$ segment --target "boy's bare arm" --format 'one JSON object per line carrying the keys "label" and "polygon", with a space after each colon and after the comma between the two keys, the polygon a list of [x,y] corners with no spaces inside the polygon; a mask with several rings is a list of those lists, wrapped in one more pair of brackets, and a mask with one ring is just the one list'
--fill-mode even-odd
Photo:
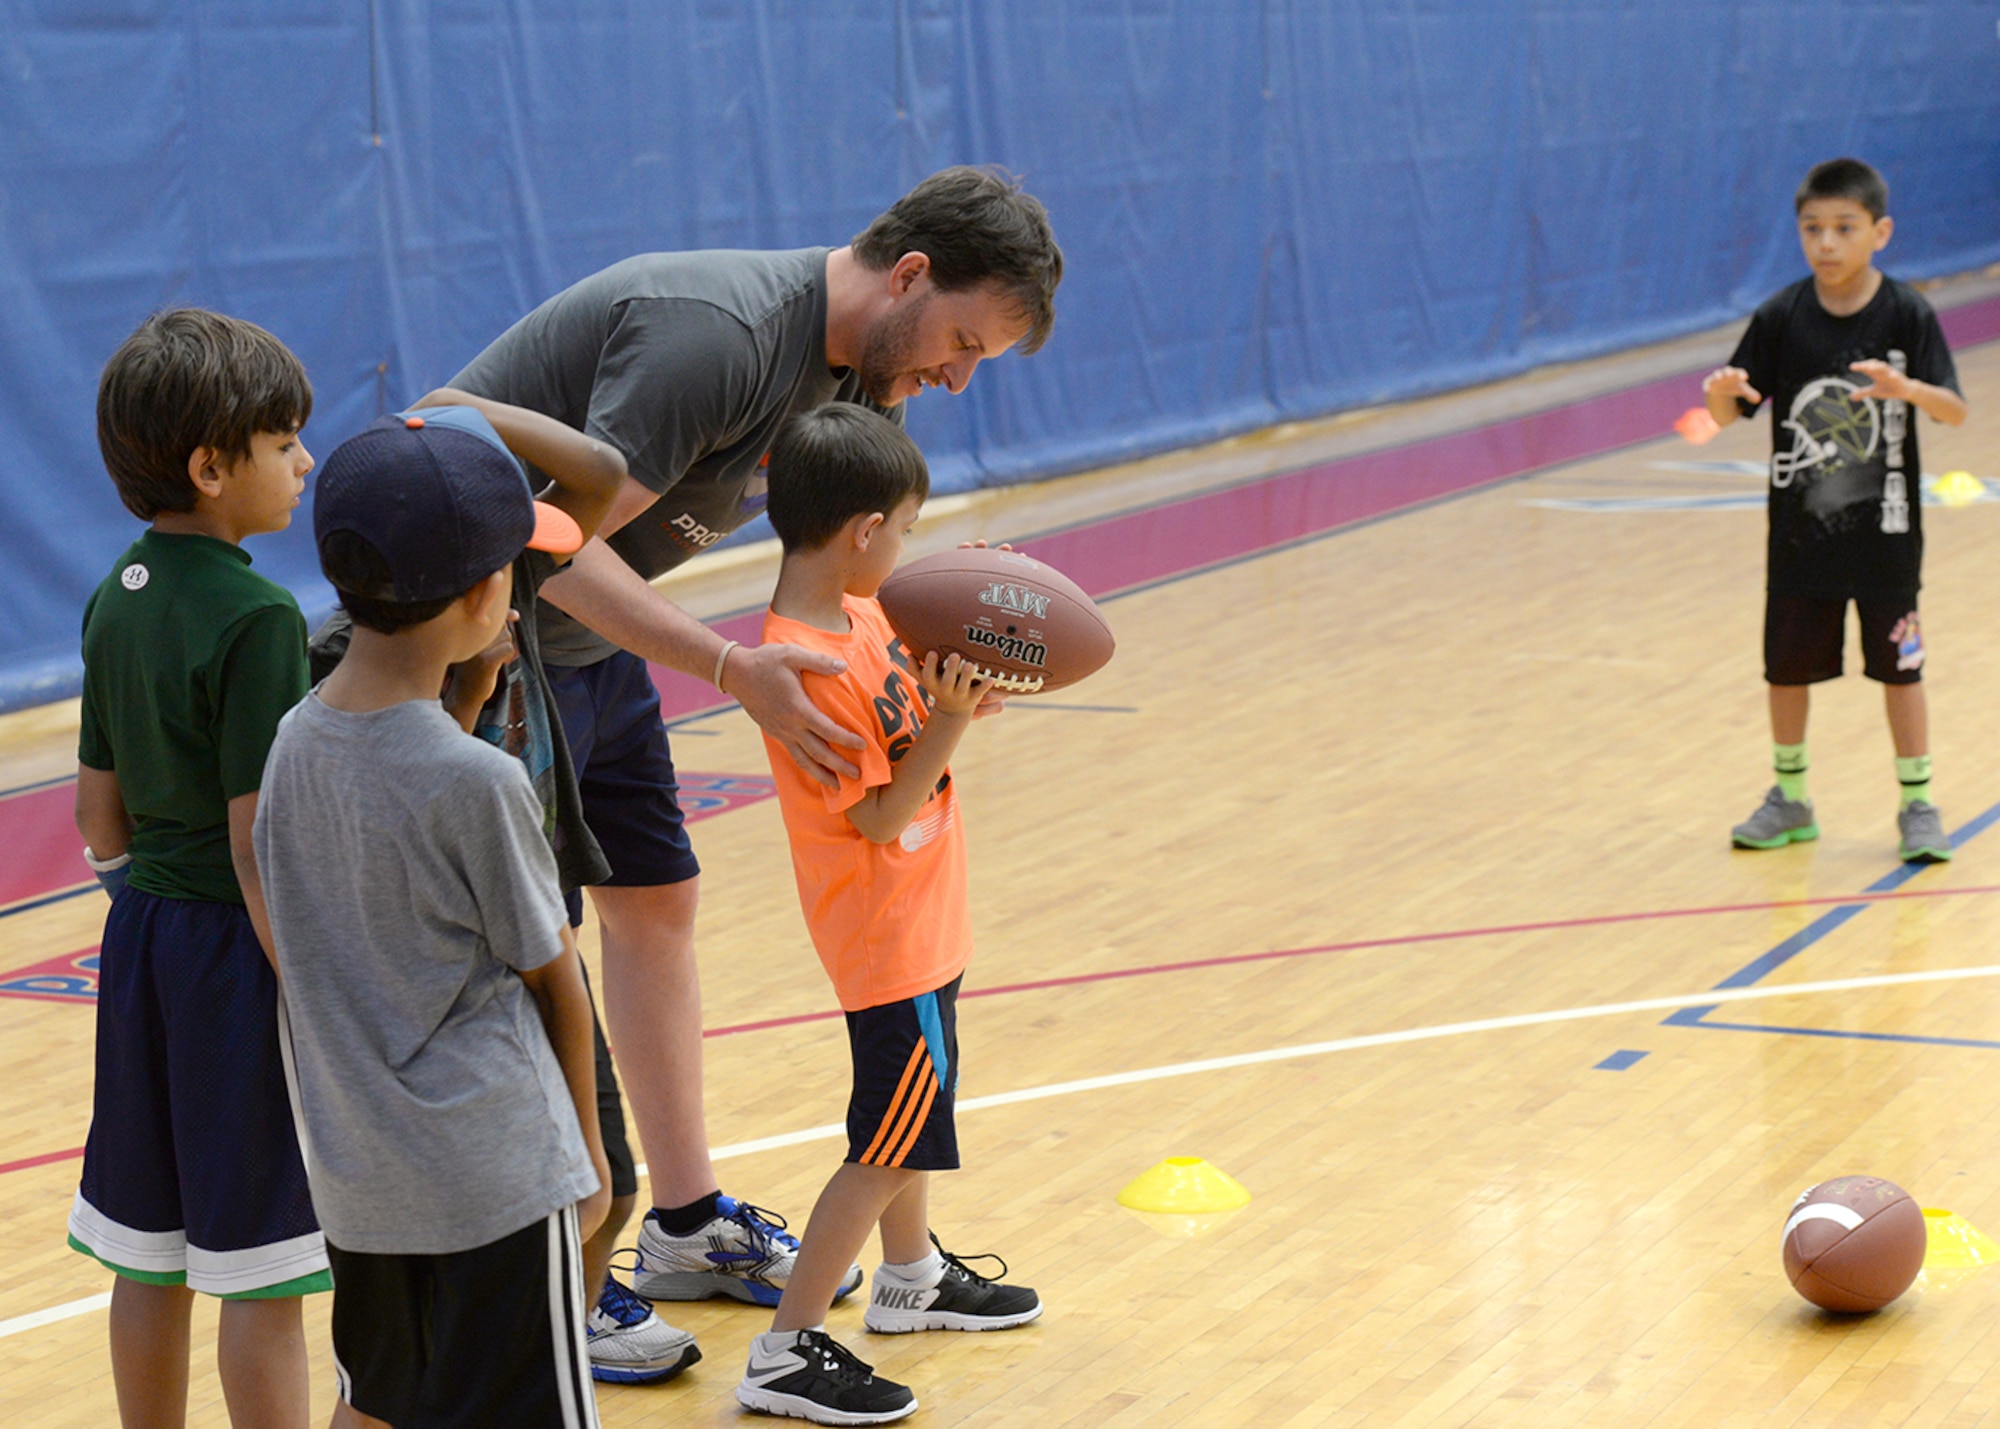
{"label": "boy's bare arm", "polygon": [[1703,383],[1704,400],[1709,413],[1719,426],[1728,426],[1742,415],[1737,403],[1739,397],[1754,404],[1761,403],[1762,397],[1750,383],[1745,369],[1725,365],[1710,373]]}
{"label": "boy's bare arm", "polygon": [[100,861],[113,859],[128,853],[132,825],[115,772],[79,765],[74,812],[76,826],[93,856]]}
{"label": "boy's bare arm", "polygon": [[268,962],[276,974],[275,942],[263,894],[251,836],[259,794],[252,792],[229,800],[227,804],[230,848],[233,866],[249,917]]}
{"label": "boy's bare arm", "polygon": [[1850,369],[1869,378],[1872,384],[1853,393],[1855,399],[1874,398],[1903,401],[1922,410],[1939,422],[1955,426],[1961,424],[1969,412],[1963,397],[1952,390],[1913,379],[1881,360],[1869,359],[1850,363]]}
{"label": "boy's bare arm", "polygon": [[627,460],[616,448],[590,437],[546,415],[451,388],[439,388],[425,395],[414,406],[465,405],[481,411],[513,453],[548,475],[556,487],[542,499],[571,515],[587,539],[603,524],[627,478]]}
{"label": "boy's bare arm", "polygon": [[561,930],[563,952],[541,967],[519,974],[534,999],[569,1090],[583,1137],[599,1182],[598,1190],[577,1204],[579,1234],[587,1240],[603,1222],[612,1200],[609,1169],[598,1121],[592,1010],[572,930],[566,924]]}
{"label": "boy's bare arm", "polygon": [[896,841],[930,797],[991,683],[975,678],[973,665],[952,654],[940,668],[935,651],[927,653],[918,680],[935,701],[924,727],[902,759],[895,764],[889,784],[873,787],[844,812],[854,827],[873,843],[886,844]]}

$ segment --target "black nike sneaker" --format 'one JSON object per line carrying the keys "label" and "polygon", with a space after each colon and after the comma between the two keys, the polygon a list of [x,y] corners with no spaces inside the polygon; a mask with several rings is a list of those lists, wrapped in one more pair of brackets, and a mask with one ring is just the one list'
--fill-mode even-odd
{"label": "black nike sneaker", "polygon": [[747,1408],[774,1415],[798,1418],[825,1425],[872,1425],[903,1419],[918,1407],[914,1394],[906,1386],[875,1377],[870,1367],[821,1330],[764,1333],[752,1339],[745,1376],[736,1389],[736,1399]]}
{"label": "black nike sneaker", "polygon": [[[1034,1289],[1003,1284],[971,1270],[964,1259],[944,1251],[933,1233],[932,1240],[944,1262],[942,1276],[932,1286],[905,1280],[886,1265],[877,1266],[863,1323],[871,1332],[900,1333],[938,1329],[980,1331],[1013,1328],[1036,1320],[1044,1309]],[[969,1257],[999,1262],[998,1276],[1007,1275],[1007,1263],[995,1254]]]}

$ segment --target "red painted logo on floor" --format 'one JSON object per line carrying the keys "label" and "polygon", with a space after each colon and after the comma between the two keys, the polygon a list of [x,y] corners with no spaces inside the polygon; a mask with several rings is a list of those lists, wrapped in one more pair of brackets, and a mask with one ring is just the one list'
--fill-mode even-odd
{"label": "red painted logo on floor", "polygon": [[70,1003],[94,1003],[98,993],[99,948],[94,946],[0,975],[0,996],[16,997]]}

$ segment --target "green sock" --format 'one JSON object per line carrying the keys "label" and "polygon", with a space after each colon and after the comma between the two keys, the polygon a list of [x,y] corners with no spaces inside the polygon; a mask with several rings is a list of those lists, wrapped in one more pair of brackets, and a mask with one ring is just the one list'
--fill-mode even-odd
{"label": "green sock", "polygon": [[1895,763],[1898,779],[1902,787],[1902,806],[1906,807],[1917,801],[1930,802],[1931,757],[1927,754],[1907,758],[1897,757]]}
{"label": "green sock", "polygon": [[1796,802],[1806,799],[1807,746],[1802,742],[1794,745],[1774,744],[1774,763],[1777,783],[1785,799]]}

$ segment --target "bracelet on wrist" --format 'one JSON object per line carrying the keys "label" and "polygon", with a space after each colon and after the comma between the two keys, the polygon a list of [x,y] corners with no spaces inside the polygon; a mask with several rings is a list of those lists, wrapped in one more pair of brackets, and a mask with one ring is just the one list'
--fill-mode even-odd
{"label": "bracelet on wrist", "polygon": [[722,684],[723,675],[726,661],[731,652],[739,647],[740,642],[730,639],[722,647],[717,656],[711,682],[720,692],[727,693]]}

